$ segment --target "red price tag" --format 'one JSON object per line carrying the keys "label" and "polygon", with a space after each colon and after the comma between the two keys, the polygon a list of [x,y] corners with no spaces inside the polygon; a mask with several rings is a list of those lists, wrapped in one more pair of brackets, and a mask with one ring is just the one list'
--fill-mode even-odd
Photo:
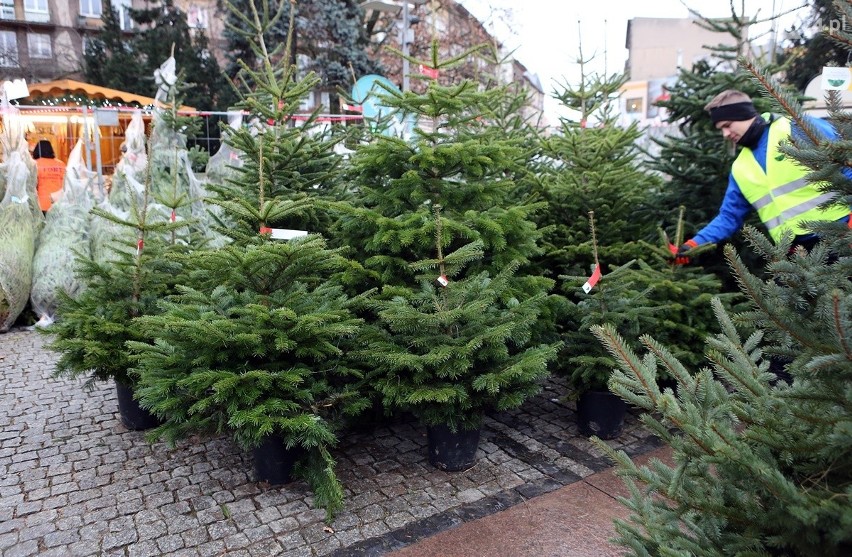
{"label": "red price tag", "polygon": [[422,74],[433,79],[437,79],[439,75],[439,69],[429,67],[421,64],[419,68]]}
{"label": "red price tag", "polygon": [[441,274],[436,280],[443,287],[444,287],[448,286],[449,281],[446,275]]}
{"label": "red price tag", "polygon": [[582,287],[583,291],[588,294],[594,286],[595,286],[602,276],[599,263],[598,265],[597,263],[591,276]]}

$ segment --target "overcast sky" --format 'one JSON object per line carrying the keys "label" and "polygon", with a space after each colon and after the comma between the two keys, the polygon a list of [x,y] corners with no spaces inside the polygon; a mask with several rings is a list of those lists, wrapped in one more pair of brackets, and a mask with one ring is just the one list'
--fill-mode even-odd
{"label": "overcast sky", "polygon": [[[515,57],[533,73],[538,74],[547,97],[546,109],[552,124],[556,123],[553,117],[558,111],[558,103],[549,97],[555,86],[554,80],[575,84],[579,78],[579,71],[576,61],[581,36],[584,58],[595,57],[591,65],[593,71],[613,73],[622,71],[628,54],[625,48],[627,21],[637,17],[660,17],[681,18],[689,16],[689,7],[708,17],[722,17],[730,15],[731,0],[566,0],[461,0],[462,4],[483,22],[508,48],[517,47]],[[780,13],[805,5],[805,0],[745,0],[746,14],[767,18],[772,13]],[[798,12],[784,17],[778,27],[781,32],[809,12],[808,8],[800,8]],[[767,23],[755,29],[757,33],[767,32],[770,27]],[[507,8],[511,15],[494,17]],[[512,24],[510,29],[500,22],[507,18]],[[733,0],[738,11],[744,0]],[[769,41],[767,35],[761,42]]]}

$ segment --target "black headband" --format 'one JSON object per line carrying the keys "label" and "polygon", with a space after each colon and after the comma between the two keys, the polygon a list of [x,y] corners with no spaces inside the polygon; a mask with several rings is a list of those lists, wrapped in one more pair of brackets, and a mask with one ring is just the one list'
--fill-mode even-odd
{"label": "black headband", "polygon": [[756,117],[758,114],[752,102],[749,101],[728,104],[712,108],[710,111],[711,120],[714,125],[721,121],[744,121]]}

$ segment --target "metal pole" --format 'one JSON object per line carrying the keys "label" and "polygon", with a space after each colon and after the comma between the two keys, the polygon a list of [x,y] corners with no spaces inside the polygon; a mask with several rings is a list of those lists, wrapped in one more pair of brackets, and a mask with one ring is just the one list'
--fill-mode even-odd
{"label": "metal pole", "polygon": [[402,70],[403,75],[402,80],[402,91],[404,92],[409,90],[409,62],[407,58],[409,54],[409,0],[403,0],[403,4],[402,13],[403,13],[401,38],[402,38],[402,51],[403,55]]}
{"label": "metal pole", "polygon": [[102,196],[106,196],[104,185],[102,162],[100,134],[100,127],[96,118],[93,118],[93,131],[92,135],[94,144],[96,160],[96,167],[99,190]]}
{"label": "metal pole", "polygon": [[91,171],[91,160],[90,145],[87,118],[88,112],[87,108],[84,104],[81,109],[82,115],[83,142],[85,166],[88,171]]}

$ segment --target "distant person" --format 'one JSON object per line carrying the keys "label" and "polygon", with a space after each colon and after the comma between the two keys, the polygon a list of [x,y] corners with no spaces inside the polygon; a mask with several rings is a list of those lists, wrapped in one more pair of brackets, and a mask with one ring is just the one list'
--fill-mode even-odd
{"label": "distant person", "polygon": [[[772,114],[761,115],[757,113],[750,97],[741,91],[727,90],[714,97],[705,107],[713,124],[725,139],[731,140],[742,148],[731,169],[726,192],[717,216],[678,250],[679,261],[687,262],[688,252],[694,247],[727,239],[741,228],[746,216],[755,210],[776,244],[787,230],[794,234],[793,246],[802,246],[809,251],[820,239],[803,225],[809,221],[849,221],[850,208],[840,204],[823,209],[821,205],[831,200],[834,194],[821,191],[820,186],[805,179],[810,170],[779,151],[779,146],[793,134],[803,133],[789,118]],[[809,121],[824,138],[835,140],[838,134],[829,122],[811,117]]]}
{"label": "distant person", "polygon": [[52,205],[53,199],[52,195],[61,191],[63,187],[66,168],[65,163],[58,159],[56,159],[52,145],[49,140],[40,140],[36,146],[32,155],[36,162],[37,166],[37,192],[40,209],[44,212],[48,211]]}

